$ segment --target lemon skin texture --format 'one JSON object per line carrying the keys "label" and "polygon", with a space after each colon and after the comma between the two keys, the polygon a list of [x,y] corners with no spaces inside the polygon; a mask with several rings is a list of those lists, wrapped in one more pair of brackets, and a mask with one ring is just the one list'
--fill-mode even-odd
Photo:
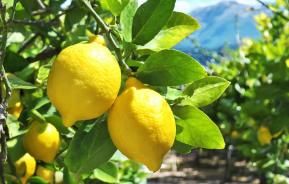
{"label": "lemon skin texture", "polygon": [[36,168],[36,161],[30,154],[26,153],[19,159],[15,162],[16,175],[20,177],[21,181],[22,184],[26,184],[29,177],[33,176],[34,173]]}
{"label": "lemon skin texture", "polygon": [[160,168],[163,158],[172,146],[175,138],[176,128],[174,116],[169,105],[161,95],[154,91],[144,86],[141,82],[134,78],[129,78],[127,82],[125,91],[117,98],[108,115],[108,129],[113,142],[120,151],[130,159],[131,159],[144,164],[152,171],[156,171]]}
{"label": "lemon skin texture", "polygon": [[96,118],[103,114],[110,108],[117,96],[121,82],[121,73],[120,68],[115,58],[108,49],[107,47],[94,42],[90,43],[81,43],[70,46],[62,50],[54,62],[49,75],[47,88],[48,96],[53,104],[61,114],[64,125],[68,127],[73,125],[77,120],[86,120]]}
{"label": "lemon skin texture", "polygon": [[53,171],[42,166],[38,166],[36,171],[36,175],[42,178],[49,183],[52,184],[54,180],[54,173]]}
{"label": "lemon skin texture", "polygon": [[44,123],[36,121],[34,121],[29,128],[27,133],[24,135],[23,140],[23,145],[27,152],[35,158],[39,160],[41,160],[48,163],[51,163],[54,159],[59,149],[60,143],[60,137],[59,133],[55,127],[52,124],[48,123]]}

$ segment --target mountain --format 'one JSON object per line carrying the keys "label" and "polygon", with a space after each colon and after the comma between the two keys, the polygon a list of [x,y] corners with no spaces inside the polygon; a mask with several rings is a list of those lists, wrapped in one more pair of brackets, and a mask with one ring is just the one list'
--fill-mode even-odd
{"label": "mountain", "polygon": [[238,40],[239,40],[245,37],[255,38],[255,39],[260,37],[260,34],[256,27],[254,20],[254,16],[262,12],[266,12],[265,8],[259,7],[252,7],[248,5],[240,4],[234,1],[223,1],[214,5],[195,10],[190,14],[198,20],[201,25],[201,28],[190,36],[191,39],[187,39],[181,42],[176,48],[185,52],[193,55],[195,47],[192,43],[192,39],[198,43],[201,47],[207,50],[212,50],[217,51],[227,46],[231,48],[235,48],[238,47]]}

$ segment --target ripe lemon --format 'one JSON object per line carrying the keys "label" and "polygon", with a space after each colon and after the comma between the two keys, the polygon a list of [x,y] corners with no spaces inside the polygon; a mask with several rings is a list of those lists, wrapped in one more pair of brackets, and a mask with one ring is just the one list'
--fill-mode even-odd
{"label": "ripe lemon", "polygon": [[17,177],[18,175],[21,179],[21,183],[24,184],[26,184],[27,181],[29,177],[30,177],[34,174],[36,166],[36,162],[35,160],[30,154],[26,153],[19,159],[15,162],[15,166]]}
{"label": "ripe lemon", "polygon": [[11,97],[9,98],[7,112],[12,115],[16,117],[16,118],[20,118],[19,117],[23,109],[23,106],[20,100],[20,90],[13,90],[12,93]]}
{"label": "ripe lemon", "polygon": [[52,184],[54,180],[54,172],[51,170],[42,166],[38,166],[36,171],[36,175],[39,176],[49,183]]}
{"label": "ripe lemon", "polygon": [[129,78],[127,82],[125,91],[117,98],[108,115],[108,129],[113,142],[120,151],[129,158],[145,165],[152,171],[156,171],[160,168],[163,158],[172,146],[175,138],[176,128],[174,116],[170,107],[164,98],[156,92],[144,86],[141,82],[134,78]]}
{"label": "ripe lemon", "polygon": [[65,126],[71,126],[78,120],[86,120],[95,118],[100,116],[110,108],[117,96],[121,82],[121,73],[120,68],[115,58],[111,53],[108,48],[95,42],[89,43],[81,43],[70,46],[62,50],[54,62],[48,79],[48,84],[47,88],[49,97],[52,103],[59,111],[62,117]]}
{"label": "ripe lemon", "polygon": [[272,139],[272,136],[269,129],[266,127],[265,126],[261,126],[258,130],[257,135],[259,143],[262,145],[270,144]]}
{"label": "ripe lemon", "polygon": [[91,34],[87,37],[89,37],[89,42],[95,42],[104,46],[108,46],[106,44],[106,42],[103,36],[101,35],[97,35]]}
{"label": "ripe lemon", "polygon": [[49,163],[53,161],[58,151],[60,144],[60,137],[59,133],[55,127],[52,124],[48,123],[42,123],[37,121],[33,121],[27,133],[24,135],[23,142],[24,147],[28,153],[29,153],[35,158],[43,161]]}

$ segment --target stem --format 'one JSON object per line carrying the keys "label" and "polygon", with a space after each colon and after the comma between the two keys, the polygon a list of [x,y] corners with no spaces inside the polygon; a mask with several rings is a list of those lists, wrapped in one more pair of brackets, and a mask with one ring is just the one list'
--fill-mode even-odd
{"label": "stem", "polygon": [[81,0],[86,7],[90,12],[98,24],[100,28],[104,31],[107,37],[109,42],[110,42],[120,64],[123,68],[124,70],[127,74],[131,74],[131,72],[132,72],[130,68],[125,62],[122,57],[122,52],[120,48],[115,40],[114,36],[117,36],[109,26],[107,25],[106,24],[99,15],[92,7],[89,1],[85,0]]}

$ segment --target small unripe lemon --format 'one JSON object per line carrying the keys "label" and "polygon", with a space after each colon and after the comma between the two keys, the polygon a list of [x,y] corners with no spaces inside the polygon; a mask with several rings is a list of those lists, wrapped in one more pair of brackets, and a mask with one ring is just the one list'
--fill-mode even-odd
{"label": "small unripe lemon", "polygon": [[95,42],[89,43],[81,43],[70,46],[62,50],[54,62],[49,75],[47,88],[48,96],[61,115],[65,126],[72,126],[77,120],[86,120],[96,118],[100,116],[110,108],[118,94],[121,82],[121,73],[120,68],[115,58],[108,49],[108,48]]}
{"label": "small unripe lemon", "polygon": [[[20,90],[13,90],[11,96],[8,101],[8,103],[7,112],[17,118],[19,118],[20,115],[23,109],[23,106],[20,100]],[[13,74],[8,74],[11,75]]]}
{"label": "small unripe lemon", "polygon": [[35,171],[36,165],[36,161],[30,154],[26,153],[19,159],[15,162],[15,167],[17,176],[21,178],[21,182],[22,184],[26,184],[29,177],[33,176],[33,175]]}
{"label": "small unripe lemon", "polygon": [[175,138],[176,128],[174,116],[169,105],[161,95],[143,85],[141,82],[134,78],[129,78],[127,82],[125,91],[117,98],[108,115],[108,130],[113,142],[120,151],[129,158],[145,165],[152,171],[156,171],[160,168],[163,158],[172,146]]}
{"label": "small unripe lemon", "polygon": [[52,124],[48,123],[44,123],[36,121],[33,121],[27,133],[24,135],[23,142],[24,147],[28,153],[37,159],[49,163],[53,161],[59,149],[60,143],[60,137],[59,133],[55,127]]}
{"label": "small unripe lemon", "polygon": [[54,172],[51,170],[42,166],[38,166],[36,171],[36,175],[42,178],[46,181],[51,184],[54,182]]}

